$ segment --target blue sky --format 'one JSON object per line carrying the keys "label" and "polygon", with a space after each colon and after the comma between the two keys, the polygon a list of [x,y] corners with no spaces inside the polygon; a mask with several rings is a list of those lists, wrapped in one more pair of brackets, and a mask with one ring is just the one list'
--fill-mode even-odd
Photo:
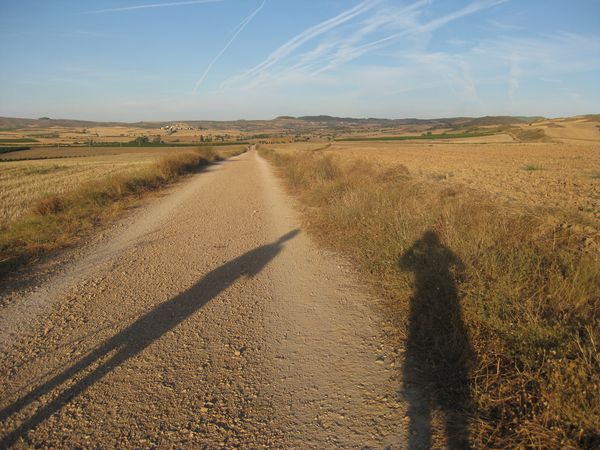
{"label": "blue sky", "polygon": [[499,115],[543,115],[551,117],[600,112],[600,0],[585,0],[211,0],[0,0],[0,115],[130,121],[149,120],[272,118],[279,115],[331,114],[340,116],[397,118]]}

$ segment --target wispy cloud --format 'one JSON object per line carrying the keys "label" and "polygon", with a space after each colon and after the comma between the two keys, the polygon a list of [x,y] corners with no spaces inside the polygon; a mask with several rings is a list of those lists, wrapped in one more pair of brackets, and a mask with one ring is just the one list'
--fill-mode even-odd
{"label": "wispy cloud", "polygon": [[519,26],[512,24],[504,23],[493,19],[489,19],[485,22],[490,25],[494,28],[503,31],[515,31],[524,30],[525,28],[526,27]]}
{"label": "wispy cloud", "polygon": [[[541,76],[560,77],[566,74],[600,70],[600,41],[598,37],[559,32],[549,35],[511,36],[496,27],[496,35],[485,34],[476,39],[456,41],[453,46],[430,46],[438,30],[467,16],[491,9],[509,0],[475,0],[459,8],[436,15],[429,0],[415,0],[411,3],[400,5],[388,0],[362,2],[338,15],[307,29],[281,45],[260,63],[225,80],[216,96],[239,95],[275,96],[298,86],[307,97],[314,92],[339,102],[363,104],[374,99],[389,102],[390,96],[410,98],[423,90],[454,97],[455,104],[467,111],[492,112],[487,109],[491,96],[510,112],[523,106],[526,83]],[[321,96],[314,94],[309,102],[318,102]],[[296,99],[308,102],[309,97]]]}
{"label": "wispy cloud", "polygon": [[138,5],[131,6],[89,11],[83,12],[83,14],[96,14],[116,12],[130,11],[144,9],[157,8],[199,4],[208,3],[221,2],[224,0],[188,0],[186,1],[181,1],[165,3],[161,3]]}
{"label": "wispy cloud", "polygon": [[507,86],[507,98],[510,105],[520,100],[518,94],[526,81],[531,80],[539,80],[542,76],[546,79],[559,80],[568,75],[596,71],[600,71],[600,39],[596,36],[581,35],[572,33],[559,32],[552,35],[546,35],[519,38],[502,36],[498,38],[485,40],[473,47],[469,53],[468,57],[479,65],[481,72],[500,73],[505,70],[505,82]]}
{"label": "wispy cloud", "polygon": [[431,0],[418,0],[409,5],[399,6],[383,0],[363,0],[362,2],[334,17],[307,29],[279,47],[263,61],[254,67],[230,78],[223,83],[222,88],[229,88],[235,86],[246,88],[255,88],[260,85],[271,84],[274,80],[297,79],[303,76],[307,79],[335,70],[362,56],[403,41],[416,42],[428,40],[433,32],[449,23],[464,17],[503,3],[508,0],[476,0],[461,8],[443,15],[426,20],[422,20],[431,4]]}
{"label": "wispy cloud", "polygon": [[257,9],[256,9],[234,28],[232,37],[208,65],[203,74],[198,80],[195,85],[193,92],[196,92],[211,70],[213,66],[220,58],[235,40],[237,37],[244,29],[263,8],[266,4],[266,0],[264,0]]}
{"label": "wispy cloud", "polygon": [[311,40],[325,33],[334,29],[367,11],[381,1],[379,0],[364,0],[356,6],[334,17],[309,28],[282,45],[268,56],[267,58],[256,66],[248,70],[233,80],[239,81],[243,79],[247,79],[257,75],[267,70],[275,65],[280,61],[290,55],[301,46]]}
{"label": "wispy cloud", "polygon": [[471,3],[461,9],[430,21],[421,27],[421,31],[432,31],[437,29],[444,25],[463,17],[476,13],[482,10],[490,8],[504,3],[509,0],[479,0]]}
{"label": "wispy cloud", "polygon": [[520,86],[521,71],[519,67],[519,56],[515,53],[513,53],[510,58],[509,70],[508,75],[508,97],[511,103],[515,101],[515,95]]}

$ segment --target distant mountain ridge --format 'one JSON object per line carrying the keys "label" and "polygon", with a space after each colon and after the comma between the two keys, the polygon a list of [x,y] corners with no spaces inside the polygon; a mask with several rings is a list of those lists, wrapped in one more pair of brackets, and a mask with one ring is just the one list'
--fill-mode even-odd
{"label": "distant mountain ridge", "polygon": [[131,127],[155,129],[176,123],[186,123],[192,126],[204,128],[225,129],[230,128],[248,130],[269,127],[269,126],[287,128],[295,126],[302,128],[317,126],[330,128],[343,127],[355,125],[367,126],[386,127],[408,125],[426,125],[434,127],[454,127],[458,126],[469,127],[492,125],[504,125],[528,123],[545,119],[540,116],[529,117],[521,116],[504,116],[464,117],[429,119],[406,118],[402,119],[339,117],[324,115],[294,117],[290,116],[280,116],[271,120],[246,120],[224,121],[199,120],[151,121],[132,122],[109,122],[63,119],[52,119],[47,117],[36,119],[0,117],[0,129],[5,129],[62,127],[73,128],[88,128],[101,126],[110,127]]}
{"label": "distant mountain ridge", "polygon": [[498,116],[468,117],[439,118],[431,119],[404,118],[400,119],[374,118],[362,118],[338,117],[322,115],[316,116],[301,116],[296,118],[289,116],[282,116],[275,119],[291,119],[321,123],[354,123],[367,124],[369,123],[387,125],[427,125],[440,124],[473,126],[492,125],[505,125],[521,123],[526,123],[546,119],[541,116]]}
{"label": "distant mountain ridge", "polygon": [[113,127],[120,126],[132,126],[146,128],[159,128],[165,124],[170,123],[174,123],[177,121],[169,122],[139,122],[135,123],[115,122],[108,122],[92,121],[68,119],[53,119],[44,117],[39,119],[4,117],[0,117],[0,129],[8,129],[34,127],[46,128],[51,127],[84,128],[89,128],[99,126]]}

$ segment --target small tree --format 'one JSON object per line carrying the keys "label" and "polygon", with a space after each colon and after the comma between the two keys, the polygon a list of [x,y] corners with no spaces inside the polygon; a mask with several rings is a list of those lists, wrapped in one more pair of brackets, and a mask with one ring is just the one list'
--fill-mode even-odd
{"label": "small tree", "polygon": [[146,136],[138,136],[134,141],[138,146],[142,146],[150,144],[149,143],[149,138]]}

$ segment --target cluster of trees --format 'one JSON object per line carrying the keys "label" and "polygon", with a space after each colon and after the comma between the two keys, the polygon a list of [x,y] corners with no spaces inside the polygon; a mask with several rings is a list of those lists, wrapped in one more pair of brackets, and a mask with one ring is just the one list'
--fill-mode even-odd
{"label": "cluster of trees", "polygon": [[214,137],[209,135],[205,136],[204,135],[200,135],[200,139],[199,139],[201,143],[206,142],[213,142],[213,139],[216,143],[218,141],[225,142],[229,137],[229,135],[215,135]]}
{"label": "cluster of trees", "polygon": [[152,140],[147,136],[139,136],[132,141],[134,143],[139,146],[143,146],[151,144],[161,144],[162,140],[160,136],[158,135],[157,135],[152,138]]}

